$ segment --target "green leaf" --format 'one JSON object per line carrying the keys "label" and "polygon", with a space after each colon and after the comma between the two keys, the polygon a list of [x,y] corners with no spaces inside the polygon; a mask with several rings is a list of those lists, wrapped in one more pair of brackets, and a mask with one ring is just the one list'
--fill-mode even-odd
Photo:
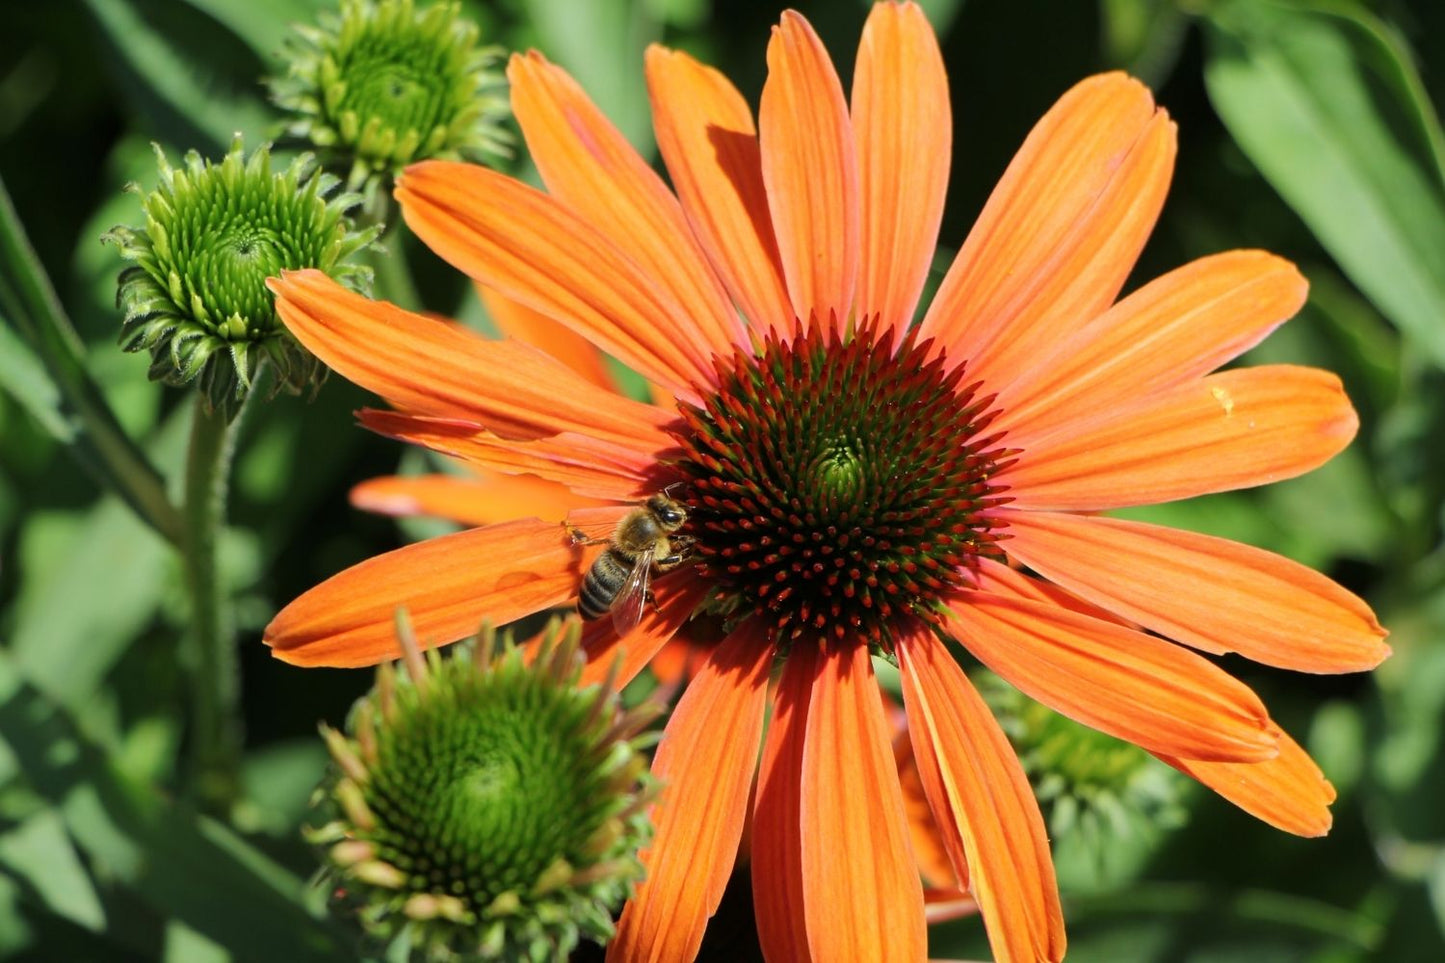
{"label": "green leaf", "polygon": [[230,963],[232,956],[226,949],[181,922],[172,920],[167,922],[163,963]]}
{"label": "green leaf", "polygon": [[121,87],[148,122],[149,128],[170,142],[196,146],[204,151],[221,151],[238,131],[251,142],[259,142],[273,123],[262,103],[258,81],[265,66],[232,32],[192,6],[153,0],[85,0],[121,69]]}
{"label": "green leaf", "polygon": [[[27,573],[15,604],[11,651],[29,680],[63,704],[74,707],[89,700],[105,676],[153,618],[172,579],[172,547],[114,496],[106,496],[82,513],[31,511],[21,530],[18,549],[21,569]],[[183,410],[173,415],[153,440],[149,451],[163,467],[175,465],[180,459],[189,419]]]}
{"label": "green leaf", "polygon": [[1209,45],[1205,77],[1210,98],[1229,131],[1264,176],[1311,229],[1347,275],[1387,317],[1417,341],[1435,363],[1445,366],[1445,191],[1439,122],[1413,70],[1403,44],[1368,14],[1340,5],[1229,0],[1207,7]]}
{"label": "green leaf", "polygon": [[1445,934],[1445,849],[1442,849],[1437,856],[1427,881],[1427,888],[1432,909],[1441,932]]}
{"label": "green leaf", "polygon": [[246,958],[301,962],[355,960],[355,951],[341,933],[306,909],[306,884],[224,827],[172,802],[150,786],[123,779],[100,749],[82,734],[67,712],[25,680],[14,659],[0,648],[0,728],[31,787],[59,809],[70,837],[101,875],[134,893],[162,919],[174,919],[216,945],[245,949]]}
{"label": "green leaf", "polygon": [[37,813],[14,829],[0,837],[0,865],[30,885],[41,903],[51,911],[88,929],[99,930],[105,927],[105,914],[89,878],[81,864],[59,816],[52,808]]}
{"label": "green leaf", "polygon": [[294,834],[309,809],[310,799],[329,763],[329,757],[321,740],[314,737],[284,741],[247,755],[241,777],[247,800],[237,818],[245,827],[277,834]]}
{"label": "green leaf", "polygon": [[244,41],[261,58],[270,63],[277,63],[283,41],[292,31],[294,22],[312,22],[320,9],[333,9],[338,5],[332,0],[248,0],[244,3],[237,3],[232,0],[184,0],[185,3],[222,23]]}
{"label": "green leaf", "polygon": [[571,72],[586,92],[634,146],[647,157],[654,144],[649,104],[642,67],[644,50],[649,42],[661,39],[660,24],[651,16],[649,5],[625,0],[591,0],[583,4],[573,0],[525,0],[523,5],[538,35],[537,46],[546,51],[549,58]]}
{"label": "green leaf", "polygon": [[0,388],[11,395],[53,438],[64,444],[72,443],[76,435],[76,426],[63,410],[60,390],[48,374],[42,362],[15,333],[8,318],[0,317]]}
{"label": "green leaf", "polygon": [[140,515],[168,538],[178,541],[180,518],[167,499],[159,474],[117,421],[86,366],[82,345],[20,221],[4,183],[0,179],[0,309],[42,360],[75,415],[77,425],[85,427],[70,450],[106,484],[122,495]]}
{"label": "green leaf", "polygon": [[67,705],[79,705],[91,696],[105,675],[154,616],[167,582],[171,554],[168,546],[118,499],[110,497],[84,513],[33,512],[22,529],[19,551],[22,568],[28,574],[18,599],[11,649],[17,664],[44,692]]}
{"label": "green leaf", "polygon": [[7,875],[0,873],[0,959],[9,959],[23,950],[35,939],[25,917],[21,887]]}

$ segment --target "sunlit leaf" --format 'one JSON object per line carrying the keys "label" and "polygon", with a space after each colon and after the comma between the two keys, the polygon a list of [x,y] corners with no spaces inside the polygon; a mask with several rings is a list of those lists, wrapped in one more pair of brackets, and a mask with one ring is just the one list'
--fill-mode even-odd
{"label": "sunlit leaf", "polygon": [[12,396],[54,439],[62,443],[69,443],[75,438],[76,429],[70,417],[63,411],[60,391],[45,370],[41,361],[16,334],[6,319],[0,317],[0,389]]}
{"label": "sunlit leaf", "polygon": [[29,574],[18,599],[11,647],[15,659],[27,676],[51,696],[73,706],[86,699],[154,615],[167,582],[170,548],[119,500],[108,497],[86,513],[35,512],[27,519],[19,542],[23,569]]}
{"label": "sunlit leaf", "polygon": [[1367,16],[1345,6],[1236,0],[1207,6],[1209,44],[1205,76],[1211,100],[1233,137],[1266,178],[1312,230],[1353,282],[1396,324],[1414,338],[1437,364],[1445,364],[1445,325],[1440,324],[1445,298],[1445,185],[1439,163],[1439,124],[1402,46]]}
{"label": "sunlit leaf", "polygon": [[161,918],[175,918],[209,940],[230,947],[244,947],[251,958],[296,961],[354,960],[356,954],[330,925],[313,917],[304,907],[305,884],[223,826],[181,808],[150,787],[120,778],[101,750],[80,733],[66,712],[40,691],[26,683],[14,659],[0,649],[0,733],[17,756],[31,786],[61,811],[68,834],[98,871],[134,893]]}
{"label": "sunlit leaf", "polygon": [[223,947],[182,923],[172,920],[166,925],[165,944],[163,963],[229,963],[233,956]]}
{"label": "sunlit leaf", "polygon": [[0,865],[32,887],[38,899],[52,912],[90,929],[99,930],[105,926],[105,915],[100,902],[66,832],[62,821],[54,810],[47,809],[37,813],[15,828],[0,837]]}

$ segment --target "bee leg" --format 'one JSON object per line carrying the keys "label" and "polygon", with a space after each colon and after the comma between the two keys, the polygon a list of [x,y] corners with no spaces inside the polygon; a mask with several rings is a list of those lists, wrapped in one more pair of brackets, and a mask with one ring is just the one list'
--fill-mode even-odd
{"label": "bee leg", "polygon": [[670,538],[670,545],[673,550],[666,556],[654,559],[653,565],[660,572],[665,572],[677,567],[690,557],[696,540],[693,536],[685,535],[677,535]]}
{"label": "bee leg", "polygon": [[562,526],[567,530],[570,541],[573,546],[604,544],[608,543],[608,539],[601,539],[592,537],[587,535],[579,529],[566,526],[566,522],[561,522]]}
{"label": "bee leg", "polygon": [[680,538],[674,538],[671,543],[676,550],[664,557],[654,558],[653,563],[654,569],[660,573],[668,572],[685,562],[692,555],[691,548],[693,541],[690,537],[684,541]]}

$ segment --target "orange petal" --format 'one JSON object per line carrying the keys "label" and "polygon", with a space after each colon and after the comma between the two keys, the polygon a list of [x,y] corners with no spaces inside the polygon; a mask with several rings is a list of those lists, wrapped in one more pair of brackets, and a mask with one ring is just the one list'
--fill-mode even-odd
{"label": "orange petal", "polygon": [[761,98],[760,115],[762,170],[785,276],[795,314],[804,321],[815,311],[821,325],[834,324],[841,333],[848,323],[859,258],[858,174],[853,136],[841,84],[824,47],[807,21],[795,11],[785,11],[772,35],[767,54],[769,73]]}
{"label": "orange petal", "polygon": [[825,649],[815,680],[808,713],[800,779],[803,904],[811,956],[816,960],[921,961],[927,956],[922,889],[908,837],[902,794],[889,745],[889,736],[867,645],[848,644]]}
{"label": "orange petal", "polygon": [[487,287],[563,323],[638,372],[690,400],[699,399],[695,387],[714,383],[709,351],[700,338],[685,336],[696,329],[681,306],[595,228],[551,197],[503,175],[475,165],[428,160],[406,169],[395,190],[406,224],[439,256]]}
{"label": "orange petal", "polygon": [[639,624],[624,638],[620,638],[609,617],[583,624],[582,647],[587,659],[580,685],[590,685],[607,677],[616,662],[616,681],[618,686],[627,685],[676,634],[689,619],[711,589],[710,584],[688,572],[680,571],[654,580],[651,588],[655,603],[645,608]]}
{"label": "orange petal", "polygon": [[1335,374],[1316,369],[1281,365],[1229,370],[1173,388],[1094,420],[1062,424],[1049,436],[1032,444],[1014,465],[999,473],[996,480],[1009,486],[1014,508],[1086,511],[1163,502],[1204,494],[1265,484],[1297,476],[1319,466],[1345,447],[1353,437],[1359,421]]}
{"label": "orange petal", "polygon": [[876,3],[863,31],[853,81],[851,104],[861,190],[861,270],[858,281],[858,313],[863,316],[880,315],[882,331],[904,332],[910,323],[934,255],[950,169],[952,116],[944,65],[934,32],[917,3]]}
{"label": "orange petal", "polygon": [[607,955],[609,961],[686,961],[696,957],[706,923],[717,907],[731,872],[745,820],[746,806],[763,729],[768,678],[773,652],[755,619],[747,621],[722,642],[688,686],[669,721],[654,760],[653,773],[665,786],[653,813],[655,835],[650,849],[642,855],[647,876],[623,913]]}
{"label": "orange petal", "polygon": [[1089,78],[1068,91],[1034,128],[1002,177],[940,287],[923,324],[922,335],[933,338],[955,358],[966,359],[972,379],[982,378],[990,391],[1000,391],[1041,352],[1111,304],[1131,270],[1161,208],[1169,184],[1175,150],[1175,128],[1142,84],[1118,72]]}
{"label": "orange petal", "polygon": [[1251,814],[1277,828],[1300,836],[1313,837],[1326,835],[1333,823],[1328,806],[1336,799],[1336,791],[1305,751],[1287,734],[1279,732],[1280,755],[1275,759],[1257,763],[1203,762],[1160,755],[1160,759],[1219,793],[1223,797]]}
{"label": "orange petal", "polygon": [[[933,816],[907,727],[903,725],[897,729],[893,742],[894,758],[903,795],[906,816],[909,824],[911,844],[922,877],[927,887],[963,891],[966,896],[967,879],[960,880],[952,864],[948,850],[942,839],[943,831]],[[961,849],[955,848],[955,852],[962,853]]]}
{"label": "orange petal", "polygon": [[515,341],[490,341],[461,326],[407,312],[385,302],[373,301],[348,291],[319,271],[305,270],[267,281],[276,294],[278,314],[301,343],[341,376],[384,397],[397,407],[428,415],[473,420],[507,437],[531,438],[573,430],[644,450],[671,443],[661,427],[674,419],[662,410],[593,387],[538,349]]}
{"label": "orange petal", "polygon": [[[1093,604],[1051,582],[1033,578],[1019,578],[1012,581],[1009,587],[1019,597],[1064,608],[1093,618],[1116,623],[1130,629],[1140,629],[1139,625]],[[1014,569],[1020,564],[1014,559]]]}
{"label": "orange petal", "polygon": [[1154,751],[1196,759],[1258,761],[1275,757],[1276,749],[1265,707],[1248,688],[1202,657],[1169,642],[1025,597],[1010,586],[1025,577],[997,564],[987,564],[980,575],[980,590],[956,595],[944,620],[947,627],[979,660],[1030,697],[1083,724]]}
{"label": "orange petal", "polygon": [[675,636],[662,645],[646,663],[649,670],[661,686],[681,686],[692,676],[700,651],[688,639]]}
{"label": "orange petal", "polygon": [[897,646],[905,703],[925,789],[960,874],[967,871],[997,960],[1001,963],[1030,963],[1062,960],[1066,943],[1057,886],[1042,817],[1025,774],[1005,736],[980,697],[930,629],[901,633]]}
{"label": "orange petal", "polygon": [[652,458],[611,443],[571,433],[528,441],[504,440],[466,421],[417,417],[387,410],[363,409],[356,413],[361,424],[372,431],[457,458],[469,464],[513,475],[528,474],[563,485],[584,498],[637,501],[664,486],[651,477],[656,464]]}
{"label": "orange petal", "polygon": [[1279,555],[1224,539],[1121,519],[1021,511],[1010,516],[1008,553],[1035,571],[1096,604],[1119,613],[1160,634],[1213,653],[1236,652],[1256,661],[1293,670],[1324,673],[1360,671],[1377,666],[1391,651],[1382,641],[1386,634],[1365,602],[1323,575]]}
{"label": "orange petal", "polygon": [[1108,412],[1155,391],[1203,376],[1260,341],[1304,304],[1309,285],[1291,263],[1262,251],[1233,251],[1197,260],[1151,282],[1054,345],[1015,378],[1007,390],[1002,416],[992,429],[1007,429],[1011,446],[1027,447],[1028,440],[1047,433],[1062,416],[1074,419],[1087,412]]}
{"label": "orange petal", "polygon": [[674,336],[703,343],[714,354],[729,357],[735,344],[745,343],[745,330],[696,240],[677,201],[660,178],[567,74],[534,51],[512,56],[506,73],[511,82],[511,103],[533,159],[550,194],[606,237],[614,249],[625,254],[682,307],[684,324],[678,326]]}
{"label": "orange petal", "polygon": [[448,644],[478,631],[484,618],[501,625],[574,598],[582,576],[575,551],[559,524],[525,519],[434,538],[367,559],[323,582],[286,606],[265,629],[263,640],[278,658],[298,666],[363,667],[402,656],[394,631],[396,609],[405,606],[422,648]]}
{"label": "orange petal", "polygon": [[658,145],[688,218],[698,238],[743,314],[760,326],[791,334],[793,312],[785,283],[762,176],[760,152],[751,109],[737,90],[722,74],[685,54],[652,44],[646,54],[647,79]]}
{"label": "orange petal", "polygon": [[585,501],[564,486],[532,475],[511,475],[490,472],[473,477],[444,474],[376,477],[362,482],[351,489],[350,502],[354,507],[375,513],[399,517],[424,516],[446,519],[471,527],[487,525],[523,517],[536,517],[548,521],[561,521],[569,511]]}
{"label": "orange petal", "polygon": [[786,659],[774,696],[774,707],[759,768],[752,823],[751,876],[756,922],[760,944],[767,959],[803,963],[811,960],[804,907],[801,799],[800,782],[811,697],[820,659],[815,646],[797,645]]}
{"label": "orange petal", "polygon": [[489,315],[502,335],[520,340],[540,349],[596,386],[614,394],[619,393],[617,383],[607,366],[605,357],[591,342],[549,317],[503,296],[477,283],[475,288]]}

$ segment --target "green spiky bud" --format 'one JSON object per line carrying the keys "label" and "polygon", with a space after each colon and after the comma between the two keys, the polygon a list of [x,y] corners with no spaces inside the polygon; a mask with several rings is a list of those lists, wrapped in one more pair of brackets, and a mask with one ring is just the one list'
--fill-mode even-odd
{"label": "green spiky bud", "polygon": [[321,14],[318,26],[298,26],[285,52],[290,62],[288,76],[270,81],[274,102],[292,115],[286,133],[313,145],[329,161],[349,166],[348,186],[373,192],[382,176],[394,174],[411,161],[430,158],[479,160],[488,155],[508,155],[510,137],[499,124],[508,112],[504,77],[497,67],[504,53],[500,47],[478,47],[478,26],[460,17],[460,4],[442,1],[418,11],[411,0],[342,0],[339,15]]}
{"label": "green spiky bud", "polygon": [[213,409],[234,414],[263,363],[270,364],[275,376],[273,391],[282,388],[296,393],[319,384],[326,368],[295,341],[278,319],[265,280],[287,269],[317,268],[359,291],[370,286],[371,270],[348,260],[376,238],[376,229],[354,231],[346,214],[360,203],[358,195],[341,193],[337,179],[317,172],[310,156],[299,157],[280,173],[272,173],[269,148],[263,145],[246,158],[239,137],[221,162],[212,164],[192,150],[181,168],[173,168],[158,145],[159,186],[141,200],[147,223],[141,230],[117,225],[103,239],[118,246],[122,257],[135,263],[120,274],[117,303],[124,313],[120,343],[125,350],[151,352],[150,378],[179,386],[196,383]]}
{"label": "green spiky bud", "polygon": [[629,897],[642,871],[636,852],[652,834],[645,810],[657,791],[643,749],[652,739],[646,728],[660,710],[655,704],[623,712],[616,691],[608,684],[577,688],[582,666],[576,620],[563,627],[553,622],[525,659],[522,651],[489,630],[443,657],[434,650],[423,656],[404,621],[397,626],[405,660],[380,667],[375,688],[355,705],[345,735],[322,727],[335,769],[318,795],[334,819],[309,834],[323,849],[338,901],[354,910],[368,934],[388,944],[403,940],[420,959],[564,960],[582,938],[605,943],[613,934],[611,915]]}
{"label": "green spiky bud", "polygon": [[1140,872],[1166,832],[1184,824],[1187,780],[1142,749],[1079,724],[1026,697],[991,672],[981,672],[972,676],[1017,752],[1045,816],[1061,881],[1074,891],[1110,890]]}

